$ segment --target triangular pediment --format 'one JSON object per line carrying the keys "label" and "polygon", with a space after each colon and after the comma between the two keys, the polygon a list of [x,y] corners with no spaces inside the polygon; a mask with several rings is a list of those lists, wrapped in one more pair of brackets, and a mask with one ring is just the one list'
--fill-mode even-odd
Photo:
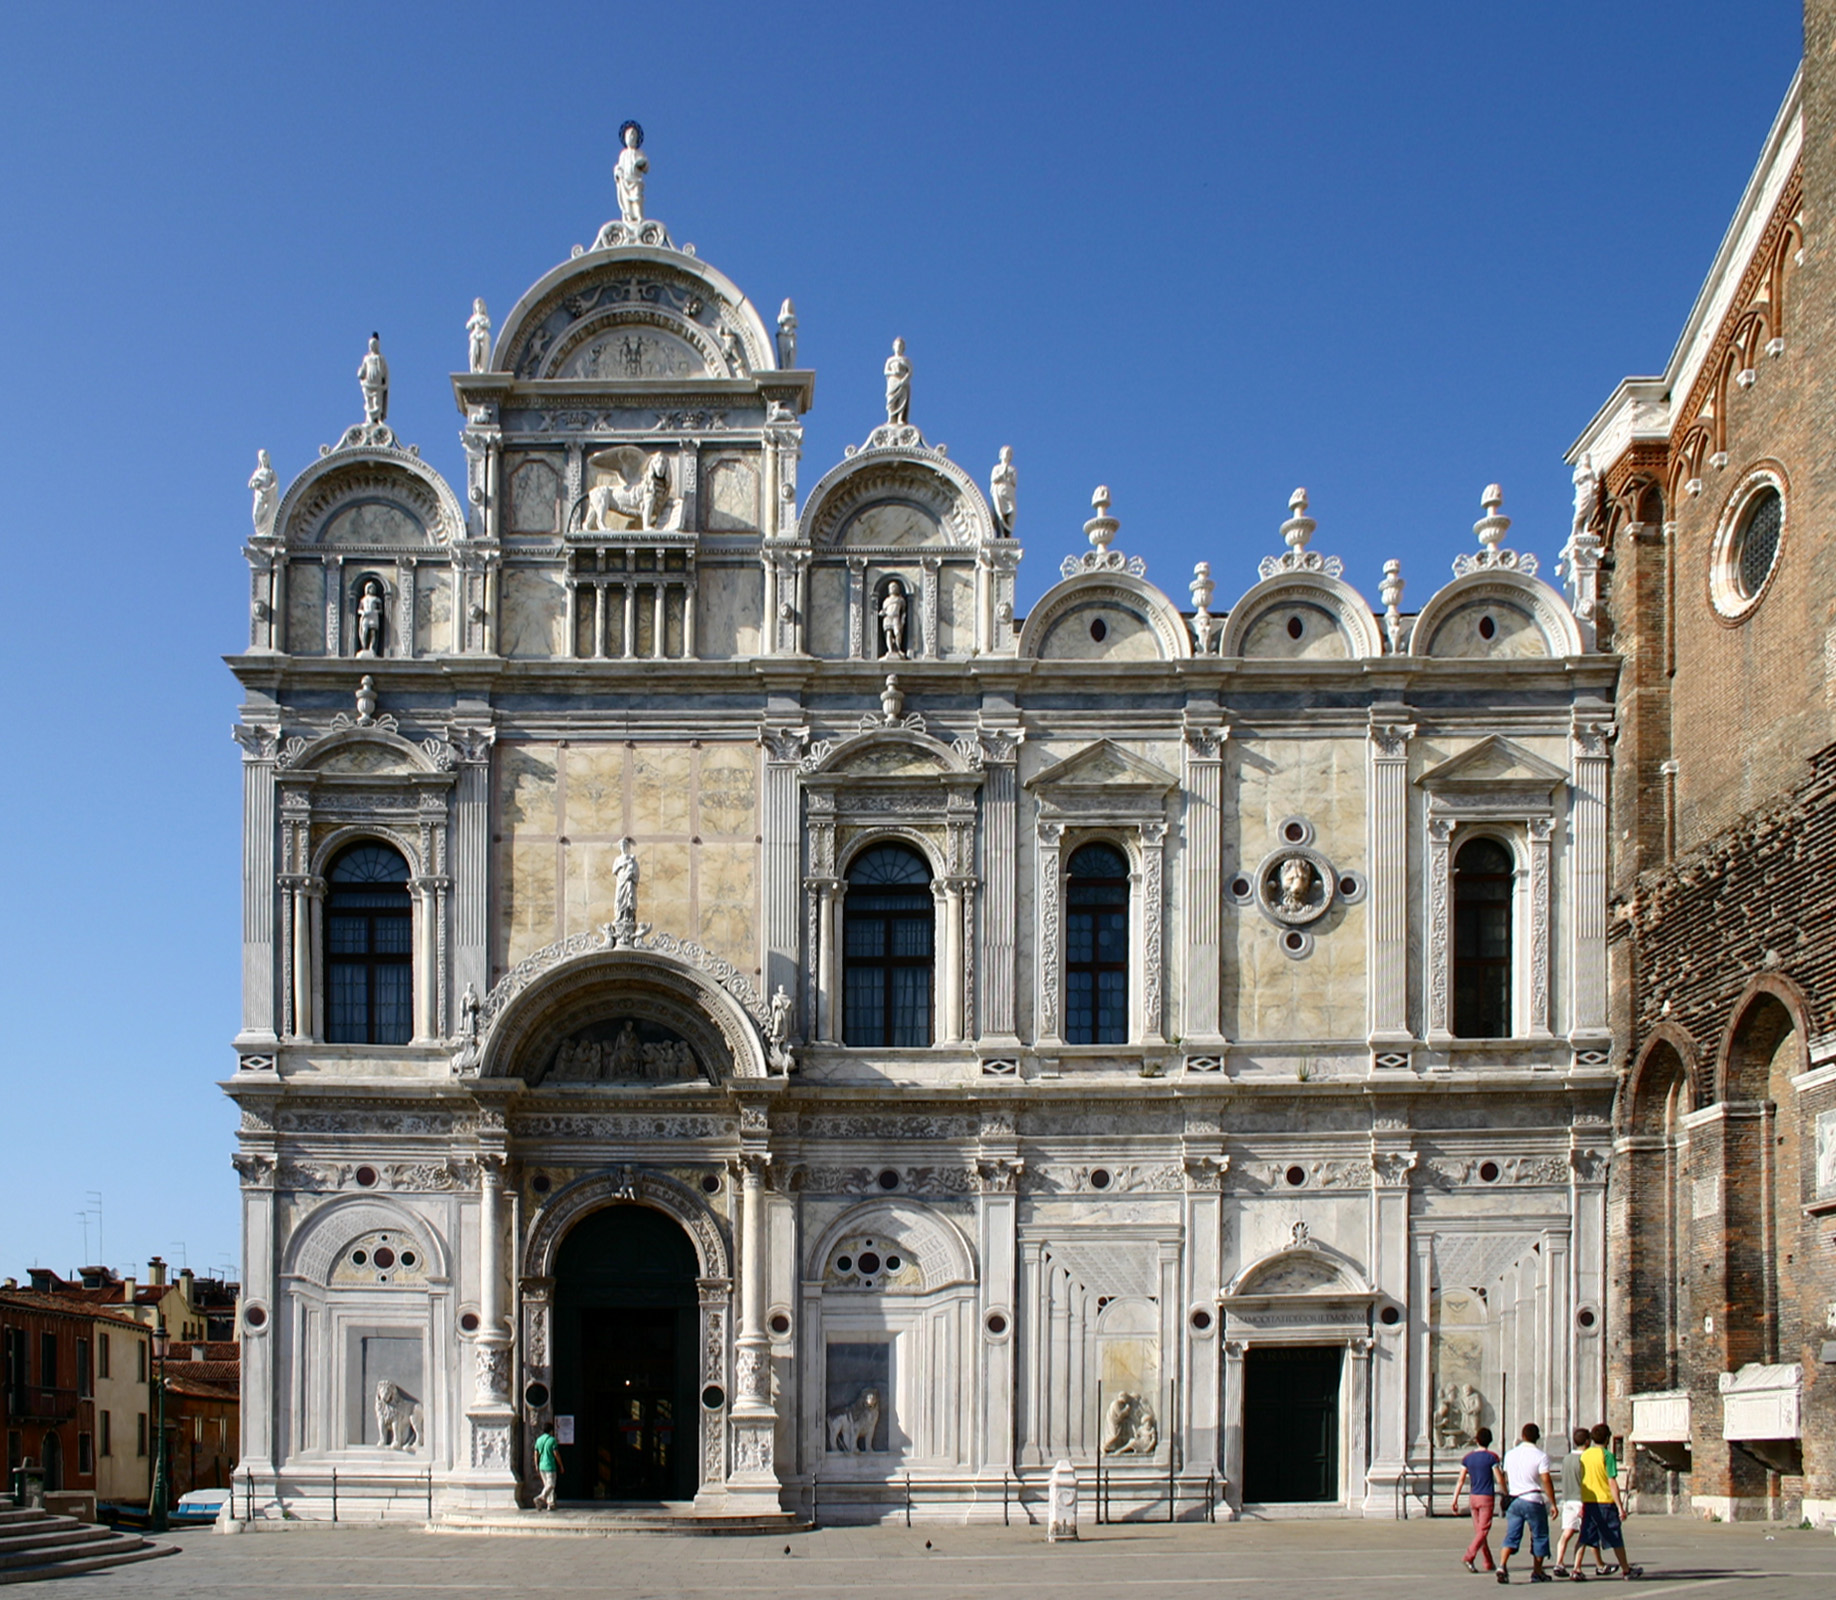
{"label": "triangular pediment", "polygon": [[1569,773],[1500,735],[1493,735],[1424,773],[1417,781],[1430,792],[1531,788],[1545,791],[1568,781]]}
{"label": "triangular pediment", "polygon": [[1026,781],[1029,788],[1045,791],[1166,794],[1178,784],[1177,776],[1105,738],[1057,763]]}

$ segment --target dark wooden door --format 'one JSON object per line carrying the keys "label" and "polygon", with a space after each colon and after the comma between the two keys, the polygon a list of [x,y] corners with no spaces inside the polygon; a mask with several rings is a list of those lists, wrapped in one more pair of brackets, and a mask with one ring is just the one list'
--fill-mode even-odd
{"label": "dark wooden door", "polygon": [[1244,1500],[1256,1503],[1322,1502],[1338,1500],[1339,1393],[1343,1347],[1337,1346],[1251,1347],[1244,1356]]}

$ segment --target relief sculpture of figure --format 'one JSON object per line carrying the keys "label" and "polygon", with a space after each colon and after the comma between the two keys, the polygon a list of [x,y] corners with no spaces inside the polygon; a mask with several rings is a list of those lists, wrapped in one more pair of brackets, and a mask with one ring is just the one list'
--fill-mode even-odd
{"label": "relief sculpture of figure", "polygon": [[369,341],[368,350],[359,367],[357,375],[363,397],[366,424],[378,424],[387,420],[389,375],[387,362],[380,352],[380,336],[373,331]]}
{"label": "relief sculpture of figure", "polygon": [[1127,1453],[1147,1455],[1155,1452],[1158,1442],[1158,1424],[1152,1405],[1144,1396],[1123,1392],[1117,1394],[1106,1409],[1102,1453],[1108,1455]]}
{"label": "relief sculpture of figure", "polygon": [[262,448],[258,453],[258,465],[248,484],[254,498],[252,512],[256,535],[263,537],[273,535],[278,503],[278,478],[272,467],[268,451]]}
{"label": "relief sculpture of figure", "polygon": [[1017,475],[1012,458],[1012,447],[1003,445],[1000,450],[997,463],[991,472],[990,485],[994,508],[1003,533],[1011,536],[1015,524],[1017,489]]}
{"label": "relief sculpture of figure", "polygon": [[359,658],[373,658],[382,654],[385,602],[382,587],[378,579],[371,577],[365,581],[358,605],[358,649],[356,653]]}
{"label": "relief sculpture of figure", "polygon": [[1297,915],[1308,910],[1308,901],[1314,885],[1314,868],[1306,858],[1301,856],[1290,856],[1281,861],[1278,872],[1281,891],[1280,910],[1288,915]]}
{"label": "relief sculpture of figure", "polygon": [[1483,1404],[1482,1398],[1472,1383],[1461,1386],[1459,1394],[1459,1406],[1463,1439],[1473,1439],[1481,1423]]}
{"label": "relief sculpture of figure", "polygon": [[886,389],[885,393],[888,424],[909,425],[912,366],[905,354],[905,340],[895,337],[892,354],[884,366]]}
{"label": "relief sculpture of figure", "polygon": [[472,314],[466,325],[469,338],[469,370],[474,373],[481,373],[487,370],[490,353],[490,338],[492,326],[484,298],[475,298]]}
{"label": "relief sculpture of figure", "polygon": [[1450,1385],[1443,1390],[1435,1412],[1433,1428],[1438,1443],[1448,1449],[1458,1448],[1462,1438],[1458,1392]]}
{"label": "relief sculpture of figure", "polygon": [[607,522],[608,515],[621,515],[637,522],[642,531],[654,531],[665,520],[671,494],[668,460],[660,451],[648,456],[641,474],[634,480],[628,482],[620,471],[618,481],[596,485],[588,491],[582,525],[582,531],[615,531]]}
{"label": "relief sculpture of figure", "polygon": [[644,193],[649,161],[642,153],[643,130],[636,121],[627,121],[620,129],[622,148],[615,167],[615,181],[621,216],[627,224],[639,224],[644,219]]}
{"label": "relief sculpture of figure", "polygon": [[894,659],[906,659],[905,636],[907,608],[904,586],[897,578],[889,582],[879,610],[883,657]]}

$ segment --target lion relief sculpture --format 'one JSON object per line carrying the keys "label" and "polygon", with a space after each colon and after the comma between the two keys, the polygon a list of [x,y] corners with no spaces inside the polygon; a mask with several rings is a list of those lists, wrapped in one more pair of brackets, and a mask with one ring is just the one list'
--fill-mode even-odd
{"label": "lion relief sculpture", "polygon": [[377,1383],[374,1395],[374,1406],[379,1446],[404,1450],[415,1448],[423,1442],[424,1426],[422,1406],[391,1380],[383,1379]]}
{"label": "lion relief sculpture", "polygon": [[874,1442],[882,1407],[882,1400],[878,1389],[872,1386],[863,1389],[849,1406],[836,1408],[828,1412],[826,1429],[828,1450],[832,1453],[865,1453],[875,1450]]}

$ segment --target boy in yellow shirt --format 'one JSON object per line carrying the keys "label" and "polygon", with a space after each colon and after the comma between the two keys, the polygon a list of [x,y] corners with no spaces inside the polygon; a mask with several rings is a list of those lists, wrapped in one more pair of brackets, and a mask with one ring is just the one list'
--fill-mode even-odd
{"label": "boy in yellow shirt", "polygon": [[1611,1439],[1610,1429],[1602,1422],[1591,1431],[1592,1444],[1581,1453],[1581,1485],[1582,1515],[1580,1542],[1581,1548],[1610,1549],[1617,1559],[1623,1579],[1642,1577],[1643,1568],[1630,1564],[1624,1546],[1622,1523],[1623,1509],[1616,1478],[1609,1470],[1607,1446]]}

